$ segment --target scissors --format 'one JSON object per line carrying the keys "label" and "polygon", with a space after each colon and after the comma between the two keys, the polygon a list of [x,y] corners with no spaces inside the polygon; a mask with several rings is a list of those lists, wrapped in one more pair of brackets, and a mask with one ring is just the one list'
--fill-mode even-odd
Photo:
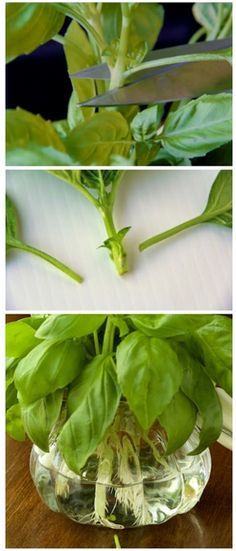
{"label": "scissors", "polygon": [[[79,106],[90,107],[128,105],[136,104],[143,105],[154,103],[163,103],[193,98],[205,94],[214,94],[222,92],[230,92],[232,88],[232,69],[228,60],[233,39],[229,38],[184,45],[152,51],[145,58],[141,65],[124,73],[124,86],[113,89],[80,103]],[[74,78],[95,79],[107,81],[111,78],[111,70],[105,62],[79,71],[70,75]],[[188,56],[193,54],[202,55],[204,59],[188,60]],[[155,68],[152,63],[156,62]]]}

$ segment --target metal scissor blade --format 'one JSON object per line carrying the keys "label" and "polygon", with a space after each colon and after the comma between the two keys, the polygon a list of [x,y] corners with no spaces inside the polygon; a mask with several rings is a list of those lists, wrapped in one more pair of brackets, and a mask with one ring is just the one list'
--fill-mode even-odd
{"label": "metal scissor blade", "polygon": [[104,94],[93,98],[78,105],[81,106],[106,106],[129,105],[133,104],[137,105],[147,105],[153,103],[165,103],[167,102],[198,97],[204,94],[214,94],[226,91],[230,91],[232,86],[232,79],[231,68],[227,61],[216,61],[192,62],[179,65],[167,66],[164,71],[160,74],[153,75],[149,78],[145,78],[122,87],[111,90]]}
{"label": "metal scissor blade", "polygon": [[[230,36],[229,38],[216,40],[212,41],[206,41],[193,44],[188,44],[156,50],[149,52],[143,61],[145,62],[150,61],[183,55],[202,53],[206,52],[222,50],[228,48],[232,46],[232,39]],[[102,63],[79,71],[70,75],[70,77],[83,78],[87,78],[103,80],[109,80],[111,76],[110,69],[106,63]],[[134,80],[131,75],[130,80]]]}
{"label": "metal scissor blade", "polygon": [[224,50],[232,46],[232,37],[229,37],[225,39],[221,39],[210,41],[204,41],[196,43],[190,43],[183,45],[175,46],[149,52],[143,61],[145,62],[154,60],[161,59],[183,55],[187,55],[201,53],[206,53],[220,50]]}
{"label": "metal scissor blade", "polygon": [[80,70],[80,71],[70,74],[70,77],[73,77],[85,79],[87,78],[91,79],[106,80],[110,80],[111,76],[110,70],[107,64],[103,63],[104,64],[97,65],[84,69]]}

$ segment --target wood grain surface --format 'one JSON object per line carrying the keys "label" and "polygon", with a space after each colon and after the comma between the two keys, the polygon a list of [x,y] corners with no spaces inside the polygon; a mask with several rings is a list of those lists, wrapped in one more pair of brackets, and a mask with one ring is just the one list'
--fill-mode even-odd
{"label": "wood grain surface", "polygon": [[6,544],[7,548],[114,548],[114,533],[118,533],[122,548],[228,548],[232,547],[231,528],[231,452],[216,443],[212,448],[212,455],[213,465],[211,478],[200,502],[190,513],[177,516],[166,523],[161,525],[130,529],[115,532],[109,529],[82,525],[77,524],[60,514],[51,512],[40,500],[31,479],[28,466],[31,444],[28,442],[20,443],[7,438],[7,525]]}

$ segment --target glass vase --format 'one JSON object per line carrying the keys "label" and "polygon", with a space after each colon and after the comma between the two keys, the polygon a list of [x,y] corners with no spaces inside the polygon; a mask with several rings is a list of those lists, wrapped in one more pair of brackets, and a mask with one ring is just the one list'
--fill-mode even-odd
{"label": "glass vase", "polygon": [[45,453],[34,445],[30,456],[30,470],[36,488],[42,500],[51,510],[63,513],[71,519],[82,524],[98,525],[117,529],[163,523],[175,515],[185,513],[194,507],[199,500],[210,476],[211,466],[211,457],[208,449],[196,456],[187,455],[198,445],[198,429],[196,428],[184,446],[172,455],[165,456],[166,442],[165,433],[158,423],[154,424],[147,436],[143,433],[127,405],[124,401],[120,406],[112,426],[95,452],[91,455],[78,475],[69,469],[57,447],[56,437],[52,441],[49,452]]}

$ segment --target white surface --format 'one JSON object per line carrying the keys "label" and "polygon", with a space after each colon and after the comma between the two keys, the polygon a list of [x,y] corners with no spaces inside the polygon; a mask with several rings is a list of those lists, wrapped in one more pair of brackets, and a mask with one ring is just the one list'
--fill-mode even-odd
{"label": "white surface", "polygon": [[217,170],[180,170],[133,170],[127,172],[119,190],[115,211],[117,229],[130,225],[132,228],[125,239],[125,244],[128,255],[130,272],[122,277],[117,276],[106,249],[98,248],[106,237],[102,221],[93,206],[72,187],[43,171],[7,170],[7,188],[9,195],[16,203],[22,224],[22,237],[26,242],[48,252],[80,273],[86,279],[81,286],[42,260],[24,252],[11,252],[7,261],[7,310],[27,311],[76,310],[160,311],[165,310],[231,310],[231,262],[232,250],[231,243],[232,233],[230,229],[211,224],[200,225],[139,254],[137,246],[145,239],[199,214],[205,206],[210,188],[217,174]]}

